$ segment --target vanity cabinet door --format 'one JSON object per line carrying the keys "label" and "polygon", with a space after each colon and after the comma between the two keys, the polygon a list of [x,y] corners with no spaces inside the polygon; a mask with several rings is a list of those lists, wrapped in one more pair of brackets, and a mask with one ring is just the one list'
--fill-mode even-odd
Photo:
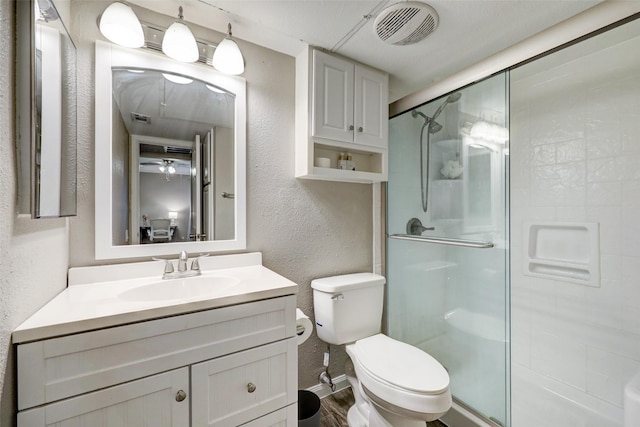
{"label": "vanity cabinet door", "polygon": [[297,412],[297,405],[293,404],[279,410],[266,415],[258,419],[242,425],[242,427],[298,427]]}
{"label": "vanity cabinet door", "polygon": [[189,405],[190,405],[188,368],[186,367],[153,376],[53,403],[18,413],[18,427],[43,427],[47,426],[70,427],[180,427],[189,425]]}
{"label": "vanity cabinet door", "polygon": [[[231,355],[215,359],[192,366],[191,374],[192,396],[192,427],[214,426],[219,427],[233,427],[238,426],[295,403],[297,399],[297,344],[295,338],[285,340],[255,348]],[[297,415],[292,420],[288,419],[289,425],[293,426]],[[280,425],[276,419],[273,425]],[[258,423],[259,426],[271,425]]]}

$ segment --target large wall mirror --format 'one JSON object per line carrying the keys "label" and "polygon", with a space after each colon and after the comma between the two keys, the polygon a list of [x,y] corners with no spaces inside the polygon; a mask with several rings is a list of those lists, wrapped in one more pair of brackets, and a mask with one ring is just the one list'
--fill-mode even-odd
{"label": "large wall mirror", "polygon": [[17,147],[19,163],[18,206],[20,214],[29,214],[34,218],[51,218],[76,215],[76,48],[62,18],[70,19],[70,13],[61,13],[69,7],[69,2],[62,0],[56,2],[61,9],[51,0],[16,1],[17,33],[16,37],[17,97]]}
{"label": "large wall mirror", "polygon": [[245,184],[246,140],[246,84],[244,78],[222,75],[206,65],[180,63],[153,52],[129,49],[97,41],[96,50],[96,259],[103,259],[175,254],[182,250],[195,253],[246,249],[246,193]]}

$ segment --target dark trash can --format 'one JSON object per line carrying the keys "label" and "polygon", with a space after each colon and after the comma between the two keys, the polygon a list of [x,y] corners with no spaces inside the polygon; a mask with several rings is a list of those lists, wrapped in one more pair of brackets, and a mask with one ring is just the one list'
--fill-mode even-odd
{"label": "dark trash can", "polygon": [[320,398],[313,392],[305,390],[298,390],[298,427],[320,427],[320,409],[321,405]]}

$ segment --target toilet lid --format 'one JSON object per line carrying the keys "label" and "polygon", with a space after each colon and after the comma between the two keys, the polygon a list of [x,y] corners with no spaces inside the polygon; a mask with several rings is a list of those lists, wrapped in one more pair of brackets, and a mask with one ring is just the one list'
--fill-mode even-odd
{"label": "toilet lid", "polygon": [[443,366],[434,358],[416,347],[397,341],[382,334],[378,334],[356,341],[355,346],[358,361],[363,369],[367,370],[370,375],[399,388],[423,394],[440,394],[449,388],[449,376]]}

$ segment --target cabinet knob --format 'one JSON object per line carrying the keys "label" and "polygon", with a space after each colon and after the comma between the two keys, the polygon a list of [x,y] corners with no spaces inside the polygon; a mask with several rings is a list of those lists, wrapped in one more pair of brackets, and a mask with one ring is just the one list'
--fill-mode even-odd
{"label": "cabinet knob", "polygon": [[176,394],[175,398],[177,402],[181,402],[185,400],[187,396],[187,395],[183,390],[179,390]]}
{"label": "cabinet knob", "polygon": [[363,127],[358,127],[358,132],[363,132]]}
{"label": "cabinet knob", "polygon": [[349,128],[347,128],[351,131],[355,130],[354,129],[354,126],[353,125],[349,125]]}
{"label": "cabinet knob", "polygon": [[252,393],[256,390],[256,386],[252,383],[248,383],[247,386],[247,391],[250,393]]}

